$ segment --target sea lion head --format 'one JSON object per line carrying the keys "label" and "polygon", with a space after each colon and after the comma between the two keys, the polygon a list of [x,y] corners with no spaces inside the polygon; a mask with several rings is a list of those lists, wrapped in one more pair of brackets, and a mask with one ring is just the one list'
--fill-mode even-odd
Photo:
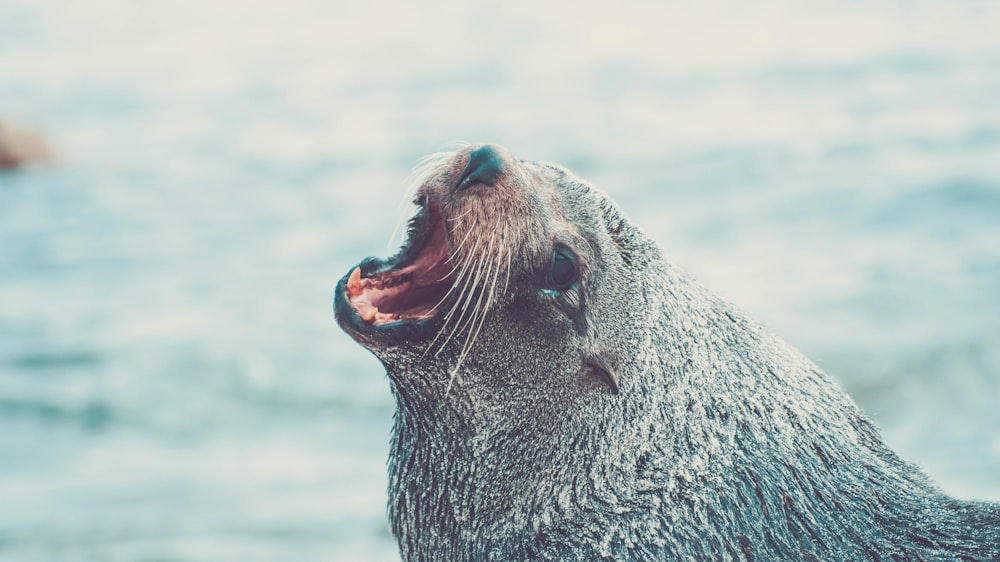
{"label": "sea lion head", "polygon": [[[633,496],[642,482],[635,478],[655,468],[649,448],[629,446],[647,439],[659,422],[663,386],[659,373],[660,305],[669,276],[657,246],[630,223],[604,193],[554,164],[518,160],[501,147],[484,144],[437,157],[421,168],[414,199],[418,207],[401,250],[386,261],[369,257],[345,275],[336,288],[335,307],[339,324],[384,363],[397,406],[389,455],[389,517],[404,559],[481,559],[566,558],[560,537],[587,513],[587,532],[597,538],[620,515],[619,494]],[[603,539],[593,539],[586,549],[600,548]],[[660,501],[651,496],[640,502]]]}
{"label": "sea lion head", "polygon": [[[602,192],[557,165],[519,160],[502,147],[486,144],[435,157],[421,169],[414,200],[419,210],[410,222],[406,242],[395,256],[382,260],[368,257],[341,279],[336,290],[335,309],[338,322],[355,339],[384,361],[396,391],[441,399],[458,386],[488,402],[497,400],[510,406],[508,389],[516,387],[518,396],[558,395],[564,403],[618,393],[623,382],[618,371],[624,359],[638,352],[619,343],[625,339],[639,346],[643,335],[634,327],[642,315],[640,278],[648,273],[643,269],[659,262],[659,249],[623,218],[615,204]],[[618,343],[610,347],[603,339],[611,333]]]}

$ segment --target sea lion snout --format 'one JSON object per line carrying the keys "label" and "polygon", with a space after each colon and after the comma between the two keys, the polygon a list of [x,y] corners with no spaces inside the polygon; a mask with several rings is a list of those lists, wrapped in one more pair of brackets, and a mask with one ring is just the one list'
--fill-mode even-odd
{"label": "sea lion snout", "polygon": [[505,171],[504,152],[502,148],[494,145],[484,145],[470,153],[467,165],[456,181],[455,191],[461,191],[477,183],[489,186],[494,186]]}

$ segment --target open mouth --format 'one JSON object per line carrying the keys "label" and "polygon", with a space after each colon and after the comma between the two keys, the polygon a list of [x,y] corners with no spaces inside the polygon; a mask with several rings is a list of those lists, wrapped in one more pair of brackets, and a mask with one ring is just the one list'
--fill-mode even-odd
{"label": "open mouth", "polygon": [[382,332],[433,318],[454,283],[454,271],[449,256],[446,230],[438,207],[422,197],[420,210],[410,223],[406,242],[396,256],[383,261],[373,258],[366,259],[338,284],[335,307],[338,320],[345,327],[355,331],[377,328]]}

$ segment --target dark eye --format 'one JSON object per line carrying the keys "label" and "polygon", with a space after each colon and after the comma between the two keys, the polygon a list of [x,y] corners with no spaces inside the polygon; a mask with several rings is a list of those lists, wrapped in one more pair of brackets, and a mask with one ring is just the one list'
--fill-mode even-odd
{"label": "dark eye", "polygon": [[576,257],[572,252],[559,248],[553,250],[548,279],[551,287],[559,291],[565,291],[574,285],[579,279],[579,270]]}

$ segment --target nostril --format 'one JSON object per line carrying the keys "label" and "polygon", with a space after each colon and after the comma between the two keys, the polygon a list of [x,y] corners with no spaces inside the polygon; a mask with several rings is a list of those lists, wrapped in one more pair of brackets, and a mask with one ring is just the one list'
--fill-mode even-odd
{"label": "nostril", "polygon": [[456,191],[460,191],[476,183],[481,183],[492,186],[496,184],[502,172],[503,160],[501,153],[494,147],[486,145],[470,153],[467,165],[459,177],[456,186]]}

